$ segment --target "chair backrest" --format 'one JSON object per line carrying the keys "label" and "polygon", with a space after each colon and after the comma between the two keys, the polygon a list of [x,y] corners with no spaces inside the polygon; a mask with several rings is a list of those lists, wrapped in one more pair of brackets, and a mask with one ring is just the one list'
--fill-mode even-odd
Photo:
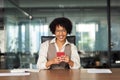
{"label": "chair backrest", "polygon": [[[53,39],[55,36],[41,36],[41,43],[45,42],[44,41]],[[67,36],[67,40],[72,43],[76,44],[76,37],[74,36]]]}
{"label": "chair backrest", "polygon": [[5,59],[6,63],[5,61],[6,65],[6,69],[8,69],[19,68],[20,67],[20,63],[19,54],[17,54],[13,52],[9,52],[5,53],[6,55],[6,61]]}

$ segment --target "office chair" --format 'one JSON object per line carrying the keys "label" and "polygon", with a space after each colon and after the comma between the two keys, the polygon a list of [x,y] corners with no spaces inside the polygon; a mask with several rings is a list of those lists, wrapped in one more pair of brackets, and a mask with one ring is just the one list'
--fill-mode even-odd
{"label": "office chair", "polygon": [[[41,43],[45,42],[45,41],[53,39],[55,36],[41,36]],[[67,40],[72,43],[75,44],[77,43],[75,43],[76,39],[75,41],[75,36],[67,36]],[[37,63],[38,58],[38,54],[34,55],[37,57],[35,58]],[[39,52],[39,51],[38,50],[38,52]]]}
{"label": "office chair", "polygon": [[[45,41],[53,39],[55,36],[41,36],[41,43],[45,42]],[[67,36],[67,40],[72,43],[76,45],[76,37],[74,36]],[[78,52],[79,55],[83,53],[79,51]]]}
{"label": "office chair", "polygon": [[7,51],[5,60],[6,62],[6,69],[8,69],[19,68],[20,66],[20,62],[19,55],[15,53],[9,52],[8,53]]}
{"label": "office chair", "polygon": [[[56,36],[41,36],[41,43],[45,42],[46,40],[50,40],[54,38]],[[72,43],[75,44],[76,44],[76,39],[75,38],[77,37],[73,36],[67,36],[67,40]]]}

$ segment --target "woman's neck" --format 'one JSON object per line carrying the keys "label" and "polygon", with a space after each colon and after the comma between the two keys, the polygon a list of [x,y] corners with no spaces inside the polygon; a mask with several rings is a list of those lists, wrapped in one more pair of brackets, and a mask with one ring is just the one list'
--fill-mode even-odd
{"label": "woman's neck", "polygon": [[60,51],[65,43],[65,41],[57,41],[56,39],[56,43],[59,49],[59,51]]}

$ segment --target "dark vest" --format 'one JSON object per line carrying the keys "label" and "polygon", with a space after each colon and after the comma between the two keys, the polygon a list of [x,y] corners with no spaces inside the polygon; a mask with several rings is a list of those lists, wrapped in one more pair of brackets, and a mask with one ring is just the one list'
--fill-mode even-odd
{"label": "dark vest", "polygon": [[[48,49],[47,55],[47,59],[48,61],[52,59],[57,56],[56,52],[57,52],[55,47],[55,43],[50,43]],[[64,62],[59,63],[61,64],[54,64],[50,66],[50,69],[69,69],[69,64]],[[70,58],[71,56],[71,45],[69,44],[68,43],[65,47],[65,51],[64,49],[65,54],[69,56]]]}

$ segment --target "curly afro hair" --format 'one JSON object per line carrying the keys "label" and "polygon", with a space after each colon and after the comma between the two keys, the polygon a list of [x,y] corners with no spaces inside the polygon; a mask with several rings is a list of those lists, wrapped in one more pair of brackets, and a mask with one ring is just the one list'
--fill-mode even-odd
{"label": "curly afro hair", "polygon": [[71,34],[72,28],[72,23],[68,18],[62,17],[58,17],[60,18],[55,18],[50,24],[49,26],[50,30],[53,34],[55,34],[56,26],[59,25],[66,29],[67,33],[67,34]]}

